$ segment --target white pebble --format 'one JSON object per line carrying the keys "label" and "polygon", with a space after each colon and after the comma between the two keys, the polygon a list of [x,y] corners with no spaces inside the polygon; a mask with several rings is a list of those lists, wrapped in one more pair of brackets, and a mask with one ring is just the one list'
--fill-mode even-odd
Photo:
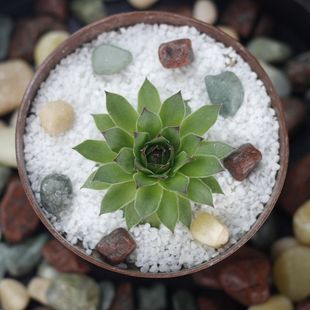
{"label": "white pebble", "polygon": [[218,11],[216,6],[214,2],[209,0],[199,0],[194,4],[193,13],[193,17],[197,19],[210,24],[214,24],[216,21],[218,17]]}

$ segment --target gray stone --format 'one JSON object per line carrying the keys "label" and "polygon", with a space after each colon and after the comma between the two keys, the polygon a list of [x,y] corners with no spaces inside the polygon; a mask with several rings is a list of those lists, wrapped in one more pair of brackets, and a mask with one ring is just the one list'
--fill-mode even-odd
{"label": "gray stone", "polygon": [[94,49],[92,56],[92,66],[95,73],[101,75],[111,75],[117,73],[121,71],[131,63],[133,58],[131,53],[126,50],[112,45],[106,44],[101,44]]}
{"label": "gray stone", "polygon": [[150,288],[140,288],[138,291],[139,306],[139,310],[161,310],[166,309],[167,305],[166,300],[166,291],[165,286],[161,285],[156,285]]}
{"label": "gray stone", "polygon": [[218,104],[222,105],[220,112],[221,116],[227,117],[234,116],[237,112],[243,102],[244,96],[244,91],[243,86],[239,78],[234,73],[229,71],[226,71],[222,73],[217,75],[212,75],[206,76],[205,81],[207,90],[210,100],[212,104]]}
{"label": "gray stone", "polygon": [[0,194],[1,194],[6,185],[8,181],[10,176],[11,176],[11,169],[7,167],[1,166],[0,164]]}
{"label": "gray stone", "polygon": [[66,176],[62,174],[51,174],[45,177],[42,181],[40,191],[40,195],[42,206],[50,213],[56,216],[59,216],[59,213],[62,211],[70,204],[72,196],[72,184],[70,179]]}
{"label": "gray stone", "polygon": [[4,276],[6,272],[7,268],[8,249],[8,246],[4,243],[0,243],[0,278],[1,280]]}
{"label": "gray stone", "polygon": [[100,285],[101,295],[101,299],[100,310],[109,310],[112,304],[113,300],[115,296],[115,288],[113,284],[111,282],[107,281],[104,281],[99,284]]}
{"label": "gray stone", "polygon": [[47,293],[47,297],[49,304],[53,309],[58,310],[66,310],[70,309],[81,310],[97,310],[100,302],[100,291],[99,287],[95,281],[89,277],[81,274],[62,274],[52,280]]}
{"label": "gray stone", "polygon": [[13,26],[12,20],[8,17],[6,16],[0,15],[0,60],[3,60],[6,56],[7,55],[10,38]]}
{"label": "gray stone", "polygon": [[248,50],[255,56],[259,59],[268,62],[278,62],[286,60],[291,54],[292,52],[290,47],[286,44],[276,40],[266,37],[257,37],[253,39],[252,39],[247,46]]}
{"label": "gray stone", "polygon": [[47,279],[53,279],[60,274],[59,273],[59,272],[50,265],[45,261],[42,261],[37,270],[37,275],[40,277]]}
{"label": "gray stone", "polygon": [[181,290],[180,290],[173,295],[172,299],[173,305],[173,309],[176,310],[196,310],[196,307],[194,298],[190,292],[189,291]]}
{"label": "gray stone", "polygon": [[25,242],[20,244],[8,247],[8,252],[6,266],[8,271],[10,275],[18,277],[25,275],[34,269],[37,265],[41,259],[41,251],[48,238],[47,234],[42,234],[34,238],[29,239]]}
{"label": "gray stone", "polygon": [[100,0],[75,0],[71,1],[70,7],[75,17],[87,24],[91,23],[100,19],[106,16],[106,12],[105,7],[102,1]]}

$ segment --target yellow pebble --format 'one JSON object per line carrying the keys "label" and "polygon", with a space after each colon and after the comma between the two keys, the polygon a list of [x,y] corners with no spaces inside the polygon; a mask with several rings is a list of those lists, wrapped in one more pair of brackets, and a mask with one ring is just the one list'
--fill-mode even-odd
{"label": "yellow pebble", "polygon": [[293,217],[293,225],[294,233],[296,237],[299,242],[306,245],[310,245],[310,200],[306,202],[301,206],[299,208],[295,213]]}
{"label": "yellow pebble", "polygon": [[48,289],[51,283],[51,280],[38,277],[36,277],[32,279],[28,285],[28,292],[31,297],[35,300],[43,304],[48,305],[47,294]]}
{"label": "yellow pebble", "polygon": [[265,303],[257,305],[252,306],[247,309],[249,310],[293,310],[293,305],[291,301],[286,297],[282,295],[277,295],[270,297]]}
{"label": "yellow pebble", "polygon": [[298,245],[298,244],[297,240],[293,237],[287,236],[289,237],[284,237],[275,241],[272,246],[271,251],[271,252],[273,259],[275,259],[277,258],[283,253],[287,250]]}

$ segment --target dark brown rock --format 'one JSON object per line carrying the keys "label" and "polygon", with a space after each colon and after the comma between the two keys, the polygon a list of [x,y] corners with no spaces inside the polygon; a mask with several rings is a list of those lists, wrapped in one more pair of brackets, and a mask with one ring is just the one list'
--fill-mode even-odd
{"label": "dark brown rock", "polygon": [[11,41],[9,51],[9,58],[21,58],[27,61],[33,61],[33,56],[34,48],[37,40],[42,34],[51,30],[65,30],[66,28],[63,24],[57,21],[49,16],[39,16],[34,18],[28,19],[24,19],[17,21],[15,29]]}
{"label": "dark brown rock", "polygon": [[61,243],[54,239],[48,242],[44,247],[42,252],[43,256],[48,263],[54,267],[58,272],[63,272],[86,273],[90,271],[88,264],[61,244]]}
{"label": "dark brown rock", "polygon": [[219,279],[222,286],[226,293],[233,298],[242,304],[248,306],[263,303],[269,298],[270,294],[268,282],[271,267],[268,260],[257,258],[253,258],[249,259],[242,259],[231,263],[224,267],[220,274]]}
{"label": "dark brown rock", "polygon": [[126,229],[122,228],[118,228],[105,237],[103,237],[96,247],[97,251],[109,262],[114,265],[120,264],[125,261],[126,257],[136,248],[136,244],[134,240]]}
{"label": "dark brown rock", "polygon": [[190,17],[194,16],[193,15],[193,8],[189,5],[184,4],[172,5],[168,3],[163,3],[159,2],[159,5],[154,8],[156,10],[167,12],[169,12],[185,16]]}
{"label": "dark brown rock", "polygon": [[197,299],[197,304],[198,310],[224,310],[222,309],[228,310],[232,310],[236,309],[234,301],[228,297],[229,296],[222,294],[224,295],[220,295],[215,298],[213,296],[211,297],[199,296]]}
{"label": "dark brown rock", "polygon": [[290,133],[294,132],[294,131],[305,119],[306,114],[306,110],[305,106],[302,101],[297,98],[293,98],[289,97],[291,98],[284,98],[281,100],[284,109],[285,119],[288,131]]}
{"label": "dark brown rock", "polygon": [[117,288],[115,297],[110,310],[133,310],[134,308],[133,293],[133,289],[131,284],[129,283],[125,283],[123,284],[122,284]]}
{"label": "dark brown rock", "polygon": [[228,7],[224,13],[222,19],[222,23],[226,25],[230,26],[238,32],[241,36],[246,37],[250,35],[252,31],[259,9],[257,1],[251,0],[236,0],[228,2],[230,3]]}
{"label": "dark brown rock", "polygon": [[250,144],[244,144],[235,151],[224,160],[224,166],[236,180],[241,181],[247,178],[247,177],[257,166],[262,159],[262,155],[260,151]]}
{"label": "dark brown rock", "polygon": [[254,34],[256,36],[264,36],[269,34],[272,32],[274,24],[273,21],[272,17],[266,14],[259,19],[259,20],[255,27]]}
{"label": "dark brown rock", "polygon": [[308,154],[299,161],[293,165],[289,168],[285,183],[279,200],[281,204],[288,213],[292,215],[298,208],[305,201],[310,198],[310,154]]}
{"label": "dark brown rock", "polygon": [[166,68],[170,69],[179,68],[190,64],[193,60],[193,55],[192,44],[190,39],[178,39],[180,40],[169,41],[171,42],[162,43],[159,47],[158,53],[161,64]]}
{"label": "dark brown rock", "polygon": [[35,7],[35,12],[39,15],[43,15],[45,14],[50,15],[62,21],[65,21],[67,16],[67,0],[36,0]]}
{"label": "dark brown rock", "polygon": [[310,310],[310,300],[306,300],[306,301],[301,302],[297,304],[296,309],[297,310]]}
{"label": "dark brown rock", "polygon": [[1,202],[0,207],[0,220],[1,230],[4,236],[7,241],[13,243],[17,243],[21,241],[35,232],[39,225],[39,220],[32,208],[23,189],[21,182],[17,179],[13,179],[9,184],[6,192]]}

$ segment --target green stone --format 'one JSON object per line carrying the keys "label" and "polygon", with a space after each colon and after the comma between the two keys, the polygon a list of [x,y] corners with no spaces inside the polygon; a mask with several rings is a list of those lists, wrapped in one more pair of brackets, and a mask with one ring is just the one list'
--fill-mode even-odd
{"label": "green stone", "polygon": [[189,291],[181,290],[180,290],[173,295],[172,300],[173,306],[173,310],[196,310],[196,308],[195,301],[193,296]]}
{"label": "green stone", "polygon": [[85,275],[79,274],[62,274],[57,277],[53,279],[47,293],[47,299],[49,304],[53,309],[58,310],[66,310],[70,309],[79,310],[97,310],[99,306],[100,300],[100,291],[99,287],[95,281],[89,277]]}
{"label": "green stone", "polygon": [[150,288],[142,288],[138,289],[139,309],[140,310],[161,310],[166,309],[167,306],[166,301],[166,291],[165,286],[161,285],[156,285]]}
{"label": "green stone", "polygon": [[103,18],[107,15],[106,12],[105,7],[102,1],[100,0],[73,0],[70,6],[72,11],[76,18],[87,24],[91,23]]}
{"label": "green stone", "polygon": [[66,176],[62,174],[55,174],[57,173],[48,175],[44,178],[41,184],[40,193],[41,202],[43,207],[50,213],[56,216],[59,216],[59,213],[62,211],[70,204],[72,196],[72,184],[70,179]]}
{"label": "green stone", "polygon": [[268,62],[278,62],[286,60],[291,54],[292,52],[290,47],[286,44],[276,40],[266,37],[257,37],[252,40],[249,43],[247,47],[250,52],[259,59]]}
{"label": "green stone", "polygon": [[239,78],[234,73],[229,71],[226,71],[222,73],[217,75],[212,75],[206,76],[205,81],[208,94],[212,104],[222,105],[220,112],[221,116],[227,117],[234,116],[237,112],[243,102],[244,96],[244,91],[243,86]]}
{"label": "green stone", "polygon": [[9,17],[2,15],[0,15],[0,60],[2,60],[6,57],[8,49],[11,33],[13,28],[13,24],[11,19]]}
{"label": "green stone", "polygon": [[111,75],[117,73],[121,71],[131,63],[133,59],[132,54],[128,51],[124,49],[112,45],[106,44],[101,44],[94,49],[92,56],[92,64],[93,70],[96,74],[103,75]]}
{"label": "green stone", "polygon": [[100,283],[101,297],[100,310],[109,310],[112,304],[115,294],[115,288],[113,284],[111,282],[107,281],[104,281]]}
{"label": "green stone", "polygon": [[0,164],[0,194],[1,194],[7,183],[9,178],[11,175],[11,169],[7,167],[1,166]]}
{"label": "green stone", "polygon": [[33,270],[41,260],[41,252],[43,247],[48,239],[48,237],[46,234],[42,234],[34,238],[29,239],[25,242],[20,244],[8,247],[7,261],[6,265],[8,271],[11,275],[16,277],[23,276],[27,274]]}

